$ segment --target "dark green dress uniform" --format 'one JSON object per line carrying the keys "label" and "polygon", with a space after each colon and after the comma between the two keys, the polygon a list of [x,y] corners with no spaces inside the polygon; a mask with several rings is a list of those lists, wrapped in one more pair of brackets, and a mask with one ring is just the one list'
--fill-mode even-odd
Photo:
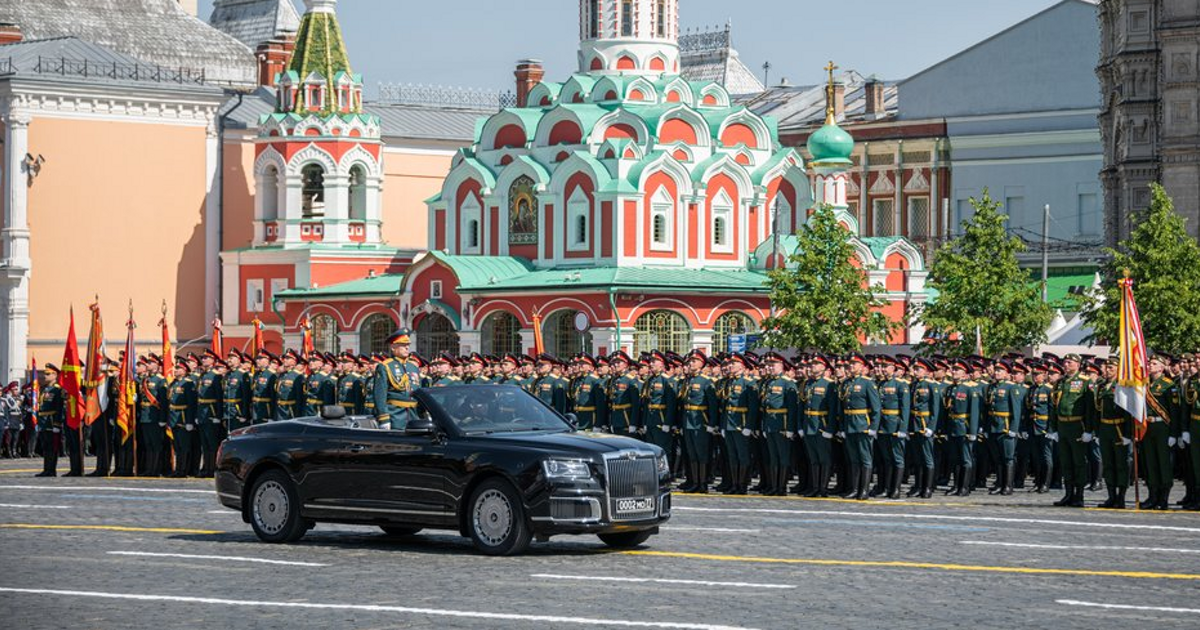
{"label": "dark green dress uniform", "polygon": [[844,435],[845,443],[850,475],[849,498],[864,500],[868,497],[868,490],[873,464],[873,442],[881,422],[881,399],[877,388],[871,379],[859,376],[846,379],[842,384],[840,394],[841,422],[839,429]]}
{"label": "dark green dress uniform", "polygon": [[452,374],[446,374],[446,375],[433,379],[429,387],[444,387],[462,384],[462,380]]}
{"label": "dark green dress uniform", "polygon": [[1001,463],[1002,467],[998,474],[997,487],[993,493],[1011,495],[1014,481],[1015,463],[1016,437],[1022,421],[1023,401],[1020,386],[1009,381],[998,381],[988,391],[988,396],[985,402],[987,413],[987,424],[985,429],[989,439],[988,446],[992,453],[993,460]]}
{"label": "dark green dress uniform", "polygon": [[642,424],[646,431],[647,441],[660,447],[668,454],[671,470],[675,471],[675,454],[673,446],[673,432],[676,427],[676,392],[673,380],[661,372],[648,378],[642,386],[640,415]]}
{"label": "dark green dress uniform", "polygon": [[772,377],[765,381],[761,390],[761,425],[767,451],[767,480],[770,490],[764,489],[764,494],[784,496],[787,492],[788,467],[790,463],[792,438],[798,426],[799,396],[795,381],[784,376]]}
{"label": "dark green dress uniform", "polygon": [[590,431],[607,426],[607,398],[602,379],[594,374],[588,374],[574,381],[573,388],[573,411],[577,417],[578,429],[586,431]]}
{"label": "dark green dress uniform", "polygon": [[361,385],[363,396],[362,413],[373,417],[376,415],[375,410],[374,390],[375,376],[375,371],[371,370],[368,374],[361,376]]}
{"label": "dark green dress uniform", "polygon": [[223,378],[212,369],[202,374],[197,385],[197,405],[196,422],[199,438],[201,455],[199,477],[212,477],[215,472],[216,453],[223,436],[223,424],[222,401],[224,393]]}
{"label": "dark green dress uniform", "polygon": [[165,431],[167,427],[167,381],[160,374],[144,378],[139,393],[139,416],[138,420],[145,443],[145,471],[138,471],[147,476],[156,477],[162,474],[163,451],[166,441]]}
{"label": "dark green dress uniform", "polygon": [[560,414],[565,414],[567,410],[567,397],[566,380],[549,373],[534,380],[532,393]]}
{"label": "dark green dress uniform", "polygon": [[196,422],[198,406],[198,399],[194,383],[188,379],[178,379],[169,386],[168,392],[167,423],[174,435],[175,471],[171,476],[182,477],[196,474],[197,467],[195,442],[197,438],[197,429]]}
{"label": "dark green dress uniform", "polygon": [[878,432],[878,439],[883,460],[881,464],[879,494],[886,492],[887,498],[899,498],[899,483],[904,476],[905,460],[911,409],[911,394],[908,382],[894,378],[884,380],[877,385],[880,397],[880,424]]}
{"label": "dark green dress uniform", "polygon": [[970,443],[976,439],[979,432],[981,402],[979,389],[969,381],[953,382],[944,389],[943,406],[945,410],[943,431],[947,438],[947,446],[950,466],[954,469],[954,486],[946,493],[960,496],[970,495],[974,464]]}
{"label": "dark green dress uniform", "polygon": [[942,415],[942,385],[929,377],[915,380],[910,389],[911,397],[911,406],[909,430],[912,453],[917,461],[913,462],[916,480],[914,485],[907,494],[909,497],[918,496],[928,499],[932,494],[935,483],[935,465],[934,452],[935,436],[941,432],[939,423]]}
{"label": "dark green dress uniform", "polygon": [[1194,494],[1192,501],[1184,505],[1184,509],[1195,510],[1200,510],[1200,376],[1193,375],[1187,382],[1183,392],[1183,408],[1180,414],[1181,422],[1183,426],[1180,435],[1183,443],[1189,454],[1189,468],[1187,472],[1191,475],[1192,486]]}
{"label": "dark green dress uniform", "polygon": [[760,430],[758,383],[743,375],[727,380],[722,389],[724,395],[721,414],[721,427],[725,438],[724,445],[732,481],[729,494],[747,494],[749,485],[751,465],[750,446],[751,435]]}
{"label": "dark green dress uniform", "polygon": [[832,471],[832,440],[839,407],[838,387],[835,382],[825,377],[817,379],[811,379],[806,382],[805,403],[798,430],[804,435],[804,442],[809,464],[809,479],[814,480],[805,496],[816,497],[828,497],[828,484]]}
{"label": "dark green dress uniform", "polygon": [[1090,381],[1080,372],[1073,375],[1064,375],[1054,389],[1050,422],[1051,437],[1057,439],[1066,495],[1054,505],[1083,507],[1083,487],[1087,480],[1087,464],[1086,453],[1089,446],[1082,440],[1091,439],[1094,398],[1090,390]]}
{"label": "dark green dress uniform", "polygon": [[305,387],[306,391],[305,406],[306,415],[320,415],[325,406],[334,405],[337,399],[337,392],[336,385],[329,375],[319,371],[311,374],[307,378]]}
{"label": "dark green dress uniform", "polygon": [[372,397],[375,404],[375,418],[381,428],[403,431],[410,420],[416,419],[417,404],[413,397],[413,392],[421,387],[419,365],[411,358],[404,360],[393,357],[378,364],[375,370]]}
{"label": "dark green dress uniform", "polygon": [[1168,509],[1170,492],[1174,482],[1171,450],[1181,433],[1182,422],[1180,418],[1181,400],[1178,387],[1172,378],[1162,375],[1151,382],[1147,392],[1147,405],[1148,425],[1141,443],[1141,464],[1145,469],[1150,497],[1140,506],[1144,509]]}
{"label": "dark green dress uniform", "polygon": [[44,466],[43,471],[39,476],[56,476],[58,452],[65,424],[65,396],[63,391],[57,383],[53,383],[41,390],[38,400],[37,414],[39,442],[43,457]]}
{"label": "dark green dress uniform", "polygon": [[277,374],[269,368],[257,372],[253,377],[251,395],[251,423],[257,424],[276,420],[275,402]]}
{"label": "dark green dress uniform", "polygon": [[1125,509],[1125,493],[1130,483],[1130,461],[1134,424],[1132,416],[1115,402],[1116,381],[1106,379],[1098,382],[1094,388],[1097,435],[1100,445],[1104,479],[1109,499],[1098,507]]}
{"label": "dark green dress uniform", "polygon": [[252,397],[252,379],[250,373],[241,369],[230,371],[224,378],[224,395],[223,400],[226,425],[229,431],[251,425]]}
{"label": "dark green dress uniform", "polygon": [[337,388],[337,403],[345,409],[347,414],[360,415],[364,413],[363,405],[364,391],[364,385],[362,377],[353,373],[348,373],[340,378]]}
{"label": "dark green dress uniform", "polygon": [[303,414],[306,402],[305,385],[306,378],[304,374],[296,369],[292,369],[277,378],[276,383],[276,393],[275,400],[277,420],[287,420],[299,417]]}
{"label": "dark green dress uniform", "polygon": [[1046,493],[1053,470],[1053,443],[1048,437],[1053,395],[1053,389],[1048,383],[1032,386],[1026,397],[1022,426],[1022,431],[1030,442],[1030,453],[1034,471],[1034,492]]}
{"label": "dark green dress uniform", "polygon": [[708,472],[711,442],[710,435],[718,429],[720,420],[717,393],[712,379],[702,374],[698,374],[683,379],[680,384],[680,423],[683,435],[684,447],[688,460],[689,481],[679,489],[685,492],[707,493],[708,489]]}
{"label": "dark green dress uniform", "polygon": [[626,374],[614,377],[610,380],[607,392],[608,400],[608,424],[612,432],[619,435],[636,434],[642,426],[639,420],[641,383],[635,371],[631,371]]}

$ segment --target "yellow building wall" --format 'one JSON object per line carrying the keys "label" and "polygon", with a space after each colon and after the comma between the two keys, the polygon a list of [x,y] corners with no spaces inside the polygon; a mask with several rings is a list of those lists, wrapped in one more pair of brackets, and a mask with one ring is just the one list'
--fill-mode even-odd
{"label": "yellow building wall", "polygon": [[74,306],[81,353],[85,352],[90,314],[87,307],[96,294],[100,297],[111,357],[115,357],[125,336],[124,321],[131,298],[139,326],[136,337],[147,342],[161,336],[157,326],[164,298],[168,306],[171,335],[182,341],[206,334],[204,298],[205,129],[200,127],[105,120],[73,120],[35,117],[29,128],[30,151],[45,156],[46,162],[28,194],[32,267],[30,283],[30,350],[40,362],[60,360],[68,323],[68,308]]}
{"label": "yellow building wall", "polygon": [[255,196],[256,188],[253,170],[255,155],[255,145],[249,142],[227,141],[223,144],[223,237],[221,247],[222,251],[248,247],[252,244]]}
{"label": "yellow building wall", "polygon": [[382,201],[383,240],[393,247],[425,250],[428,246],[428,213],[425,200],[437,194],[450,168],[452,156],[384,150],[384,187]]}

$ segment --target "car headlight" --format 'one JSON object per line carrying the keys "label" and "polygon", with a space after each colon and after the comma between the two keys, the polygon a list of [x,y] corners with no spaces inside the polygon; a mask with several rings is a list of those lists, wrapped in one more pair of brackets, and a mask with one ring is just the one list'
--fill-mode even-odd
{"label": "car headlight", "polygon": [[592,476],[590,467],[586,461],[574,460],[547,459],[543,461],[543,468],[546,478],[554,480],[575,479],[587,479]]}
{"label": "car headlight", "polygon": [[662,454],[657,457],[657,470],[660,477],[665,477],[670,475],[670,468],[669,461],[666,454]]}

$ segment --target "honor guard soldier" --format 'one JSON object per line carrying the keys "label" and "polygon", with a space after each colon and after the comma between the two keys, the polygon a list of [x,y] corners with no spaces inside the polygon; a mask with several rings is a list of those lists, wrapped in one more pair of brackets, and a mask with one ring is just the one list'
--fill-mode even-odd
{"label": "honor guard soldier", "polygon": [[478,352],[473,352],[467,359],[465,367],[465,376],[463,380],[465,384],[486,384],[491,382],[491,379],[485,375],[484,371],[488,363],[486,358]]}
{"label": "honor guard soldier", "polygon": [[170,477],[183,477],[195,475],[198,467],[195,455],[197,448],[195,443],[197,436],[196,417],[198,406],[195,384],[187,376],[189,370],[185,362],[174,365],[174,379],[168,389],[166,422],[174,437],[173,444],[175,459],[175,470]]}
{"label": "honor guard soldier", "polygon": [[807,497],[828,497],[828,485],[832,472],[832,443],[839,402],[837,384],[828,377],[831,366],[829,359],[823,356],[817,356],[812,359],[809,366],[809,377],[805,385],[805,402],[798,430],[804,434],[803,441],[809,465],[810,486],[803,495]]}
{"label": "honor guard soldier", "polygon": [[216,454],[222,435],[222,399],[224,395],[223,380],[216,370],[216,362],[221,359],[212,349],[207,349],[201,358],[201,365],[203,372],[197,382],[197,412],[195,416],[200,445],[201,457],[200,477],[208,478],[214,476]]}
{"label": "honor guard soldier", "polygon": [[47,363],[43,368],[38,377],[41,390],[38,398],[36,415],[37,419],[39,445],[42,453],[44,468],[36,477],[57,477],[57,459],[62,440],[62,435],[65,425],[65,396],[58,382],[59,376],[59,368],[53,364]]}
{"label": "honor guard soldier", "polygon": [[513,353],[507,353],[499,360],[499,374],[492,380],[497,384],[521,387],[519,375],[517,371],[519,367],[520,358]]}
{"label": "honor guard soldier", "polygon": [[275,399],[277,374],[271,368],[271,362],[275,357],[266,350],[260,350],[255,358],[255,369],[252,380],[251,393],[250,417],[252,425],[275,420]]}
{"label": "honor guard soldier", "polygon": [[1023,402],[1020,387],[1009,380],[1012,366],[1009,361],[1004,360],[997,363],[994,368],[995,382],[988,391],[985,402],[987,423],[988,445],[992,453],[992,460],[1001,463],[1001,468],[997,473],[997,484],[988,494],[1011,495],[1013,491],[1015,468],[1015,454],[1017,433],[1022,421]]}
{"label": "honor guard soldier", "polygon": [[1151,380],[1146,396],[1148,423],[1142,442],[1142,455],[1141,464],[1145,467],[1149,497],[1139,505],[1142,509],[1169,510],[1169,495],[1174,482],[1171,452],[1178,440],[1182,423],[1178,417],[1181,399],[1177,385],[1165,370],[1170,360],[1163,355],[1157,353],[1149,361],[1149,375]]}
{"label": "honor guard soldier", "polygon": [[899,486],[905,470],[905,452],[907,444],[911,407],[911,395],[908,382],[896,377],[897,362],[889,357],[883,357],[880,361],[883,380],[876,385],[880,395],[881,413],[878,438],[882,459],[879,477],[880,482],[871,496],[886,494],[887,498],[894,499],[899,498]]}
{"label": "honor guard soldier", "polygon": [[1034,482],[1033,493],[1047,493],[1053,469],[1053,443],[1048,437],[1053,391],[1048,382],[1049,371],[1060,371],[1059,366],[1049,363],[1039,363],[1034,366],[1032,374],[1033,382],[1026,397],[1021,434],[1029,441],[1030,458],[1034,474]]}
{"label": "honor guard soldier", "polygon": [[281,362],[284,372],[276,379],[276,392],[275,399],[277,420],[289,420],[295,418],[304,413],[304,408],[306,400],[305,391],[306,376],[299,367],[303,360],[296,351],[289,349],[281,357]]}
{"label": "honor guard soldier", "polygon": [[697,349],[687,354],[684,370],[685,376],[680,380],[681,422],[685,449],[688,459],[688,481],[678,489],[684,492],[694,492],[703,494],[708,492],[708,469],[711,440],[710,436],[719,430],[719,403],[713,381],[702,372],[709,361],[702,350]]}
{"label": "honor guard soldier", "polygon": [[324,407],[335,404],[337,397],[336,387],[333,381],[325,371],[326,359],[321,353],[313,352],[309,359],[310,374],[306,381],[306,415],[320,415]]}
{"label": "honor guard soldier", "polygon": [[952,383],[944,389],[943,400],[945,422],[943,427],[948,443],[950,465],[954,470],[954,484],[946,493],[947,495],[968,496],[971,491],[971,479],[973,475],[974,462],[971,445],[977,438],[981,403],[979,390],[969,380],[970,366],[966,360],[956,360],[951,367]]}
{"label": "honor guard soldier", "polygon": [[1186,384],[1182,389],[1183,408],[1179,416],[1183,425],[1180,435],[1179,444],[1188,451],[1190,467],[1186,472],[1191,475],[1193,495],[1190,501],[1185,501],[1181,506],[1186,510],[1200,511],[1200,372],[1200,356],[1194,354],[1189,360],[1189,374]]}
{"label": "honor guard soldier", "polygon": [[152,361],[154,366],[143,381],[138,393],[139,409],[139,422],[140,437],[144,438],[144,454],[144,470],[137,471],[145,476],[156,477],[161,476],[166,440],[165,431],[167,427],[167,380],[156,371],[162,367],[159,359],[153,357]]}
{"label": "honor guard soldier", "polygon": [[575,361],[580,375],[573,384],[572,390],[573,410],[577,418],[577,428],[586,431],[597,430],[608,426],[607,415],[607,399],[602,380],[595,373],[596,361],[592,356],[583,352]]}
{"label": "honor guard soldier", "polygon": [[560,414],[565,414],[567,404],[566,387],[565,380],[551,372],[558,361],[554,356],[547,353],[542,353],[537,358],[537,366],[538,376],[534,380],[532,387],[532,393]]}
{"label": "honor guard soldier", "polygon": [[1080,370],[1082,358],[1077,354],[1069,354],[1064,359],[1064,376],[1055,386],[1050,423],[1051,427],[1050,439],[1057,441],[1066,492],[1063,498],[1053,504],[1057,506],[1083,507],[1083,492],[1087,479],[1087,468],[1086,451],[1093,438],[1092,425],[1094,398],[1090,391],[1090,383]]}
{"label": "honor guard soldier", "polygon": [[457,366],[457,361],[449,352],[444,352],[431,362],[431,366],[434,372],[430,385],[432,387],[443,387],[461,384],[461,380],[452,373],[452,369]]}
{"label": "honor guard soldier", "polygon": [[930,377],[934,366],[926,359],[916,359],[911,366],[914,380],[910,389],[911,397],[911,407],[909,431],[913,454],[917,461],[913,462],[916,472],[914,484],[907,493],[907,497],[931,498],[935,482],[934,437],[939,431],[942,401],[940,385]]}
{"label": "honor guard soldier", "polygon": [[724,443],[731,483],[725,494],[738,495],[748,494],[751,465],[750,450],[750,439],[759,429],[759,402],[757,382],[747,376],[748,361],[741,353],[735,353],[727,358],[728,378],[724,385],[721,418],[721,428],[724,433]]}
{"label": "honor guard soldier", "polygon": [[843,383],[840,392],[841,423],[839,429],[845,440],[850,482],[848,492],[843,498],[865,500],[869,497],[869,488],[873,463],[873,443],[880,425],[881,399],[874,382],[866,376],[869,367],[867,359],[859,354],[852,354],[848,362],[849,376]]}
{"label": "honor guard soldier", "polygon": [[763,495],[782,496],[787,494],[788,467],[790,463],[791,443],[795,435],[799,405],[799,397],[795,382],[784,374],[789,364],[781,354],[771,352],[762,357],[767,373],[761,389],[761,427],[766,445],[767,455],[766,481]]}
{"label": "honor guard soldier", "polygon": [[375,403],[376,420],[380,429],[403,431],[410,420],[416,419],[416,402],[413,398],[413,392],[420,387],[420,370],[411,356],[411,333],[406,327],[391,334],[386,340],[392,356],[376,365],[373,395]]}
{"label": "honor guard soldier", "polygon": [[1103,379],[1094,386],[1097,435],[1100,445],[1104,480],[1109,498],[1097,507],[1109,509],[1126,509],[1126,492],[1130,482],[1130,450],[1133,444],[1134,424],[1132,417],[1127,411],[1116,403],[1115,398],[1119,360],[1114,357],[1104,362]]}
{"label": "honor guard soldier", "polygon": [[343,407],[348,415],[360,415],[364,413],[363,407],[364,387],[363,378],[355,371],[357,364],[357,358],[353,353],[347,352],[340,356],[341,369],[343,373],[337,384],[337,403]]}
{"label": "honor guard soldier", "polygon": [[643,384],[641,394],[641,420],[646,432],[647,440],[663,449],[668,454],[670,470],[674,473],[676,456],[674,451],[673,436],[676,425],[676,391],[674,382],[666,372],[667,356],[661,352],[653,350],[649,359],[649,376]]}
{"label": "honor guard soldier", "polygon": [[[374,368],[376,364],[372,357],[361,353],[357,358],[357,364],[362,381],[361,386],[363,394],[363,414],[375,417],[374,387],[375,373]],[[422,386],[426,386],[423,382]]]}
{"label": "honor guard soldier", "polygon": [[252,379],[243,362],[244,357],[238,350],[234,349],[229,351],[226,362],[230,368],[224,379],[224,412],[227,430],[231,431],[250,425],[251,421],[252,399]]}
{"label": "honor guard soldier", "polygon": [[616,351],[609,358],[612,374],[607,391],[608,401],[608,421],[610,429],[615,435],[634,435],[645,432],[640,423],[640,394],[641,384],[631,358],[623,351]]}

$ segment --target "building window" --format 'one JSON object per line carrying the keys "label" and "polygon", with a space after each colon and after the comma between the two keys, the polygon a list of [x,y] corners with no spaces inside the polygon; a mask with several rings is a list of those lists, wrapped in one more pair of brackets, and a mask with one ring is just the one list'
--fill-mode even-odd
{"label": "building window", "polygon": [[1011,232],[1013,226],[1023,224],[1025,220],[1024,202],[1025,200],[1024,196],[1006,196],[1005,201],[1005,211],[1009,218],[1006,224],[1006,230]]}
{"label": "building window", "polygon": [[481,250],[481,215],[482,209],[478,200],[473,194],[469,194],[459,210],[461,215],[461,224],[463,232],[462,239],[462,245],[463,253],[470,254],[478,254]]}
{"label": "building window", "polygon": [[279,184],[279,171],[274,165],[268,165],[260,176],[261,212],[262,221],[274,221],[278,216]]}
{"label": "building window", "polygon": [[657,4],[656,19],[656,35],[661,38],[666,36],[666,0],[658,0]]}
{"label": "building window", "polygon": [[589,0],[588,4],[589,8],[588,21],[588,39],[594,39],[598,38],[601,28],[600,0]]}
{"label": "building window", "polygon": [[582,188],[577,187],[567,203],[567,222],[569,235],[568,240],[568,251],[582,251],[587,249],[589,244],[589,225],[590,203],[587,195]]}
{"label": "building window", "polygon": [[729,352],[729,335],[743,335],[758,332],[758,326],[750,316],[744,313],[736,311],[730,311],[718,317],[714,323],[714,331],[712,353]]}
{"label": "building window", "polygon": [[859,204],[857,201],[848,203],[847,211],[850,216],[854,217],[860,226],[865,225],[864,217],[860,215]]}
{"label": "building window", "polygon": [[246,281],[245,306],[245,310],[250,313],[258,313],[263,311],[265,302],[264,289],[264,281],[261,279],[254,279]]}
{"label": "building window", "polygon": [[432,280],[430,283],[430,299],[439,299],[439,300],[443,298],[443,285],[441,280]]}
{"label": "building window", "polygon": [[367,177],[365,169],[360,165],[355,165],[350,169],[349,186],[349,220],[366,220],[366,183]]}
{"label": "building window", "polygon": [[651,250],[670,251],[672,242],[672,225],[675,212],[674,201],[664,188],[659,188],[651,200]]}
{"label": "building window", "polygon": [[885,199],[876,199],[872,200],[873,221],[873,231],[872,236],[893,236],[895,231],[896,224],[894,199],[889,198]]}
{"label": "building window", "polygon": [[1099,205],[1098,196],[1095,192],[1078,193],[1077,208],[1077,235],[1096,235],[1098,226],[1100,222],[1099,215]]}
{"label": "building window", "polygon": [[507,311],[499,311],[487,317],[482,326],[481,337],[482,352],[489,355],[518,354],[522,352],[521,326],[517,317]]}
{"label": "building window", "polygon": [[389,350],[386,340],[396,328],[395,321],[388,315],[377,313],[367,317],[360,327],[359,336],[359,353],[385,353]]}
{"label": "building window", "polygon": [[289,280],[285,278],[275,278],[270,280],[270,296],[267,296],[269,300],[274,300],[277,294],[288,289],[290,285]]}
{"label": "building window", "polygon": [[445,351],[455,355],[459,355],[459,339],[452,323],[448,318],[438,313],[430,313],[421,319],[417,325],[416,332],[417,351],[424,357],[435,357]]}
{"label": "building window", "polygon": [[317,352],[328,353],[335,353],[340,351],[340,346],[336,321],[331,315],[325,314],[320,314],[313,317],[311,321],[314,348]]}
{"label": "building window", "polygon": [[635,321],[634,344],[634,355],[654,350],[669,351],[684,354],[691,350],[691,329],[686,319],[677,313],[665,310],[656,310],[642,315]]}
{"label": "building window", "polygon": [[537,242],[538,234],[538,201],[535,193],[534,182],[528,176],[521,176],[515,180],[509,190],[509,244],[528,244]]}
{"label": "building window", "polygon": [[932,216],[930,210],[930,201],[928,197],[909,197],[908,202],[908,238],[917,241],[926,241],[932,236]]}
{"label": "building window", "polygon": [[629,37],[633,35],[633,25],[634,19],[633,4],[633,0],[622,0],[621,5],[621,35],[624,37]]}
{"label": "building window", "polygon": [[310,164],[303,167],[302,172],[302,210],[304,218],[319,217],[324,215],[325,203],[324,168],[318,164]]}
{"label": "building window", "polygon": [[733,202],[722,189],[713,201],[712,208],[711,248],[714,253],[733,253],[731,228],[733,213]]}
{"label": "building window", "polygon": [[561,310],[552,314],[542,322],[544,344],[547,351],[559,357],[568,357],[583,352],[591,352],[593,340],[590,330],[581,332],[576,327],[576,320],[581,311],[574,310]]}

